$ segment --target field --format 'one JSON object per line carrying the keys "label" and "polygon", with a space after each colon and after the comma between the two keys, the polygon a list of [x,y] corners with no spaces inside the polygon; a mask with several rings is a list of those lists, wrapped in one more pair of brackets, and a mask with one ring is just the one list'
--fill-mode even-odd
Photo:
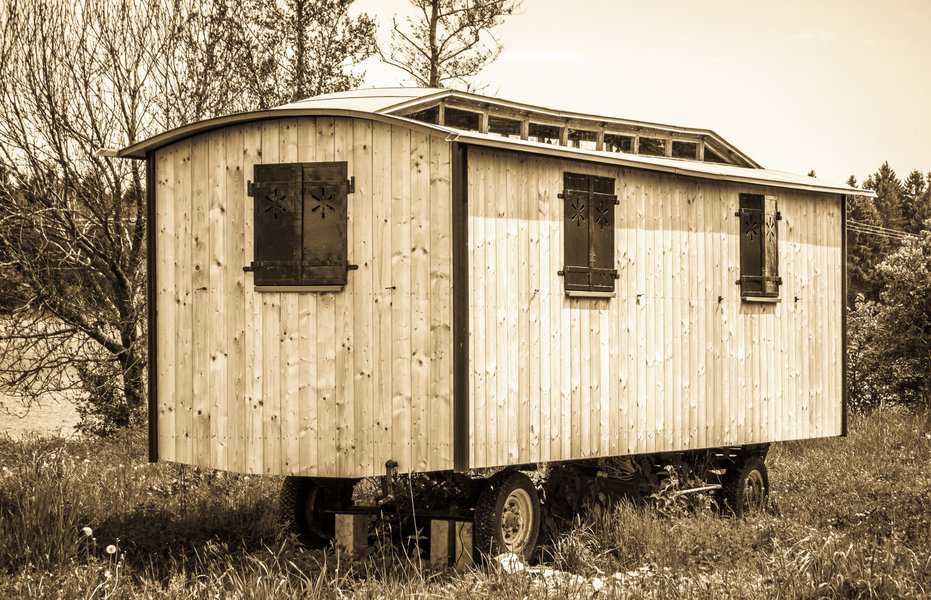
{"label": "field", "polygon": [[744,519],[726,518],[699,504],[662,503],[663,510],[623,503],[608,511],[590,511],[544,548],[542,567],[533,572],[502,568],[498,563],[466,573],[432,570],[404,552],[385,545],[365,560],[351,560],[335,552],[307,551],[277,531],[272,507],[280,481],[145,464],[143,434],[136,432],[107,440],[90,441],[37,438],[0,440],[0,598],[216,598],[395,597],[522,598],[526,597],[711,598],[919,598],[931,595],[931,438],[925,417],[887,408],[852,420],[850,438],[783,444],[772,449],[768,462],[774,493],[773,509]]}

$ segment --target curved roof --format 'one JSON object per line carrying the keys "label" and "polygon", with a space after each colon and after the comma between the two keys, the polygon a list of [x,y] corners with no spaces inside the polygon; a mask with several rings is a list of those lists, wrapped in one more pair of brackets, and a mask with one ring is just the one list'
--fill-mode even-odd
{"label": "curved roof", "polygon": [[[450,141],[585,161],[698,177],[819,192],[869,196],[875,196],[874,192],[806,176],[773,170],[691,160],[560,146],[429,124],[392,114],[453,95],[467,96],[464,92],[431,88],[374,88],[319,96],[267,110],[233,114],[189,124],[152,137],[124,148],[116,153],[117,157],[142,159],[150,152],[199,133],[233,125],[270,119],[318,116],[364,118],[445,135]],[[687,130],[708,134],[708,130]],[[560,113],[571,118],[574,113]]]}
{"label": "curved roof", "polygon": [[441,88],[368,88],[321,95],[305,99],[274,108],[277,109],[329,108],[336,109],[355,110],[390,114],[393,107],[408,105],[447,91]]}

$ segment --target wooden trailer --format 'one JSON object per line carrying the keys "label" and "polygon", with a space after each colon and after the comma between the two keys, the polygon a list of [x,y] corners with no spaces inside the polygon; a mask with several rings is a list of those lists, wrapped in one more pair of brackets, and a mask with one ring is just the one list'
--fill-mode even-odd
{"label": "wooden trailer", "polygon": [[148,161],[149,391],[150,458],[236,472],[291,476],[284,487],[300,527],[324,535],[334,512],[365,512],[351,505],[351,484],[360,478],[404,473],[461,474],[491,467],[498,474],[477,483],[456,519],[475,519],[476,546],[531,552],[538,530],[540,503],[523,470],[559,460],[590,466],[607,457],[714,456],[725,494],[740,507],[764,497],[769,485],[762,459],[770,442],[845,435],[845,198],[871,192],[765,169],[712,131],[559,111],[450,90],[377,88],[322,96],[270,110],[226,116],[181,127],[126,148],[118,155]]}

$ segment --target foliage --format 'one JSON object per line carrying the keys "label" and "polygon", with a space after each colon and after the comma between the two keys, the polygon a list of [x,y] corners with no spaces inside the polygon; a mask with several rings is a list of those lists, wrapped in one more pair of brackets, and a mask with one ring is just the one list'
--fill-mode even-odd
{"label": "foliage", "polygon": [[860,297],[848,316],[849,343],[850,392],[853,402],[868,405],[881,404],[892,399],[909,404],[923,403],[931,408],[931,219],[920,238],[908,240],[876,267],[881,286],[880,299],[875,301]]}
{"label": "foliage", "polygon": [[591,597],[591,583],[623,586],[613,598],[725,598],[874,597],[923,598],[931,587],[931,438],[922,428],[923,416],[899,409],[852,415],[851,437],[780,444],[772,449],[767,460],[780,514],[761,513],[742,519],[721,517],[712,508],[661,514],[652,508],[623,502],[613,509],[584,514],[542,552],[542,565],[580,577],[550,577],[546,587],[527,572],[510,573],[490,567],[460,574],[434,569],[403,552],[379,552],[364,560],[353,560],[335,551],[307,551],[279,533],[271,515],[279,479],[221,473],[144,462],[144,435],[130,431],[109,438],[78,441],[0,439],[0,597],[240,598],[407,597],[468,598]]}
{"label": "foliage", "polygon": [[28,404],[51,392],[77,392],[85,431],[105,433],[143,419],[146,359],[145,302],[145,187],[143,163],[104,157],[100,149],[121,147],[188,122],[290,100],[298,95],[343,89],[358,82],[351,65],[374,52],[374,24],[368,16],[348,17],[351,0],[303,0],[282,7],[270,0],[172,0],[164,3],[145,0],[40,0],[36,2],[13,0],[0,6],[0,121],[0,309],[0,388]]}
{"label": "foliage", "polygon": [[402,70],[410,76],[417,85],[425,87],[444,87],[449,84],[470,85],[470,80],[499,56],[502,46],[494,35],[494,30],[519,8],[520,0],[409,0],[416,11],[416,16],[405,18],[403,24],[394,19],[389,50],[379,50],[383,61]]}

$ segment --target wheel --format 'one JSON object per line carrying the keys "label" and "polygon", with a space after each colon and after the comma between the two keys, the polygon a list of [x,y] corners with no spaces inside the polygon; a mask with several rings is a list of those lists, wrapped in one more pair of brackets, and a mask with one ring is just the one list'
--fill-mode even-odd
{"label": "wheel", "polygon": [[766,504],[769,492],[769,485],[768,472],[762,456],[750,456],[742,464],[729,468],[722,485],[723,499],[726,507],[730,509],[736,516],[742,516],[750,512],[762,509]]}
{"label": "wheel", "polygon": [[335,535],[335,514],[324,510],[336,508],[351,504],[352,482],[329,482],[325,483],[306,477],[286,477],[283,483],[279,500],[279,509],[282,524],[286,530],[296,534],[304,544],[313,547],[325,547]]}
{"label": "wheel", "polygon": [[479,497],[474,514],[474,527],[476,547],[480,552],[490,556],[503,552],[513,552],[527,561],[531,559],[539,538],[541,515],[541,507],[538,494],[530,479],[523,473],[516,471],[506,471],[491,478]]}

